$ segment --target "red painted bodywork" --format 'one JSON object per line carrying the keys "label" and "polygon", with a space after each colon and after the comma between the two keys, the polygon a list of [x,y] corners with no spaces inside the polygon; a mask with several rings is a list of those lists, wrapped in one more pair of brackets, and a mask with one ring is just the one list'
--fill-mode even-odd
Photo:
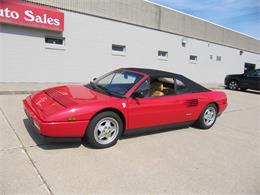
{"label": "red painted bodywork", "polygon": [[1,0],[0,3],[0,23],[5,23],[22,26],[26,26],[34,28],[38,28],[50,30],[55,31],[60,31],[60,32],[64,31],[64,13],[56,9],[45,6],[30,3],[19,0]]}
{"label": "red painted bodywork", "polygon": [[[98,113],[104,110],[112,109],[120,113],[123,117],[126,131],[131,131],[131,129],[135,129],[156,126],[186,122],[191,121],[196,121],[204,108],[210,103],[214,103],[217,105],[219,115],[223,112],[227,106],[227,98],[224,92],[212,92],[214,91],[158,97],[140,98],[135,99],[130,96],[136,88],[149,76],[140,72],[144,77],[122,98],[114,97],[103,94],[90,89],[82,85],[56,87],[44,90],[29,96],[23,101],[25,110],[29,118],[35,123],[40,134],[45,136],[56,137],[83,137],[85,133],[90,120]],[[127,107],[122,107],[124,102]]]}

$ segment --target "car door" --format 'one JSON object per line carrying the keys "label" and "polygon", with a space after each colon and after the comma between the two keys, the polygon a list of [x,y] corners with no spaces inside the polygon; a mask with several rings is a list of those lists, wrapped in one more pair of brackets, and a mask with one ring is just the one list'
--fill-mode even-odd
{"label": "car door", "polygon": [[260,72],[259,70],[255,70],[257,71],[251,72],[247,75],[246,81],[247,79],[247,84],[248,84],[247,88],[251,89],[260,90]]}
{"label": "car door", "polygon": [[135,129],[156,126],[186,122],[195,120],[196,116],[197,116],[199,99],[197,98],[192,94],[186,93],[188,94],[176,94],[167,96],[155,97],[131,98],[128,99],[128,109],[129,129]]}
{"label": "car door", "polygon": [[247,74],[248,73],[243,73],[245,74],[240,75],[237,77],[236,78],[239,82],[239,87],[242,88],[249,88],[250,84],[249,86],[249,78]]}

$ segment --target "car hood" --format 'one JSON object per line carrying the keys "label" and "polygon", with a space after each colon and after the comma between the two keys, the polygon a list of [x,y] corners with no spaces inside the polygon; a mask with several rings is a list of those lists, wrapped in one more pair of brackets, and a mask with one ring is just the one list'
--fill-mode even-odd
{"label": "car hood", "polygon": [[68,86],[63,86],[52,88],[51,88],[44,90],[45,93],[57,102],[65,107],[70,107],[78,105],[82,105],[96,103],[102,101],[109,101],[112,97],[109,96],[95,91],[82,85],[72,85]]}
{"label": "car hood", "polygon": [[67,119],[71,114],[71,113],[75,114],[75,109],[79,114],[78,119],[82,120],[86,119],[82,113],[80,113],[82,108],[85,114],[85,106],[95,107],[105,102],[110,102],[117,97],[108,96],[95,91],[82,85],[72,85],[70,86],[63,86],[46,89],[42,91],[36,93],[29,96],[24,100],[31,108],[36,115],[42,120],[47,122],[56,121],[67,121]]}

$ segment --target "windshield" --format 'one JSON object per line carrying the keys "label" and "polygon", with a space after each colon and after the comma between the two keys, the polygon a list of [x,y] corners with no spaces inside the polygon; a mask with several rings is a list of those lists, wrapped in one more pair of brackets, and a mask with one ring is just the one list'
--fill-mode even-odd
{"label": "windshield", "polygon": [[106,75],[95,81],[94,85],[99,88],[111,95],[121,96],[121,97],[125,95],[138,81],[140,81],[143,76],[140,74],[132,72],[130,72],[126,70],[118,70],[116,71],[115,71]]}

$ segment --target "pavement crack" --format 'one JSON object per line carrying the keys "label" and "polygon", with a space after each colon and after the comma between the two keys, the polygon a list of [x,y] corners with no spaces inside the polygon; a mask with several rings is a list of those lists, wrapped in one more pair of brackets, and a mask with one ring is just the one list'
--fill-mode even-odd
{"label": "pavement crack", "polygon": [[[1,152],[13,150],[20,149],[25,149],[21,146],[17,147],[9,148],[1,149],[0,152]],[[49,144],[37,144],[35,145],[25,146],[26,149],[38,147],[42,146],[46,146]]]}
{"label": "pavement crack", "polygon": [[40,171],[35,164],[28,152],[27,149],[19,136],[15,129],[12,125],[11,123],[4,112],[0,106],[0,112],[3,114],[4,118],[9,126],[12,130],[19,141],[21,145],[21,147],[20,147],[24,152],[32,165],[35,171],[41,182],[44,186],[48,193],[48,194],[52,195],[54,194],[50,188],[50,187],[42,175]]}
{"label": "pavement crack", "polygon": [[21,145],[20,147],[16,147],[4,149],[1,149],[0,152],[11,151],[11,150],[22,149]]}

